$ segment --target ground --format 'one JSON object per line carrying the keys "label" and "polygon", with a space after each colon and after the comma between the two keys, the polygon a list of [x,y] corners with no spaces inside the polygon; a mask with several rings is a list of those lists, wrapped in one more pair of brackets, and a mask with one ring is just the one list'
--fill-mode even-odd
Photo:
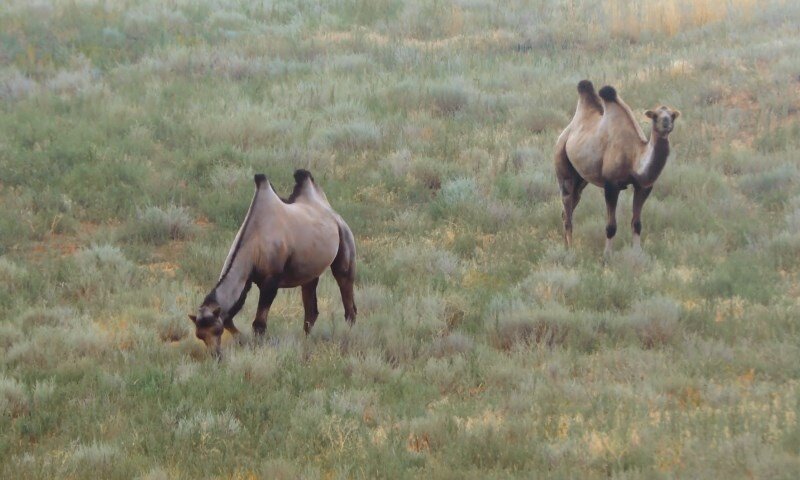
{"label": "ground", "polygon": [[[458,0],[293,1],[9,0],[0,14],[0,477],[27,478],[794,478],[800,469],[800,171],[800,61],[800,7],[791,1],[706,0],[493,2]],[[348,329],[334,280],[327,274],[320,283],[320,317],[310,337],[303,336],[300,292],[281,291],[271,312],[266,341],[262,345],[249,334],[257,297],[253,293],[235,323],[247,333],[241,346],[227,339],[221,363],[209,357],[187,318],[214,284],[253,193],[252,174],[264,172],[283,195],[291,192],[293,169],[307,167],[354,231],[358,248],[357,323]],[[649,132],[643,112],[664,103],[683,112],[671,136],[672,155],[643,212],[643,254],[630,249],[630,191],[620,196],[616,253],[604,261],[604,205],[600,189],[588,187],[575,214],[574,250],[563,248],[560,199],[552,166],[553,145],[575,108],[577,82],[614,85]]]}

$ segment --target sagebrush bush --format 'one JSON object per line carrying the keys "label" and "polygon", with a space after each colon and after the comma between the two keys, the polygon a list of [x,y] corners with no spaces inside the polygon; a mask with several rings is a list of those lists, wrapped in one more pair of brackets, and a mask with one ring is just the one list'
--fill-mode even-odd
{"label": "sagebrush bush", "polygon": [[681,312],[680,307],[674,300],[664,297],[656,297],[651,299],[640,301],[633,305],[629,318],[630,325],[634,328],[639,339],[645,348],[654,348],[669,345],[674,342],[680,329],[679,322]]}
{"label": "sagebrush bush", "polygon": [[560,302],[564,302],[568,295],[570,295],[580,282],[580,276],[573,270],[569,270],[558,267],[553,267],[546,270],[541,270],[531,273],[520,285],[521,289],[533,299],[542,304],[554,301]]}
{"label": "sagebrush bush", "polygon": [[442,115],[453,115],[466,107],[470,100],[471,92],[464,85],[458,82],[447,84],[430,85],[427,89],[427,99],[435,113]]}
{"label": "sagebrush bush", "polygon": [[357,152],[365,150],[376,149],[380,148],[382,139],[382,135],[379,127],[372,123],[364,122],[359,121],[340,125],[332,126],[317,133],[315,137],[317,144],[332,150],[341,150],[349,152]]}
{"label": "sagebrush bush", "polygon": [[511,299],[496,299],[492,304],[484,321],[492,345],[503,350],[510,350],[518,346],[540,345],[550,347],[573,346],[581,350],[590,350],[594,348],[597,334],[594,325],[581,321],[581,317],[557,305],[553,305],[542,308],[530,307],[519,300]]}
{"label": "sagebrush bush", "polygon": [[165,342],[176,342],[190,335],[191,331],[189,321],[183,316],[179,317],[175,316],[169,316],[167,317],[162,317],[157,321],[156,328],[160,339]]}
{"label": "sagebrush bush", "polygon": [[473,349],[474,343],[471,337],[459,332],[451,332],[434,340],[431,346],[431,355],[438,358],[456,355],[466,353]]}
{"label": "sagebrush bush", "polygon": [[235,435],[242,429],[242,425],[240,421],[229,412],[225,411],[219,413],[215,413],[210,411],[199,411],[178,420],[175,426],[175,432],[178,437],[202,439],[210,435],[217,437],[223,437]]}
{"label": "sagebrush bush", "polygon": [[0,414],[14,418],[24,414],[28,412],[30,400],[27,392],[25,386],[14,378],[9,378],[4,376],[0,376]]}
{"label": "sagebrush bush", "polygon": [[233,375],[255,385],[262,385],[266,384],[271,380],[281,366],[280,358],[276,350],[269,348],[261,348],[256,350],[252,350],[244,348],[233,348],[227,356],[225,368]]}
{"label": "sagebrush bush", "polygon": [[69,284],[75,293],[85,296],[111,294],[130,287],[137,274],[135,265],[129,260],[125,256],[117,246],[107,245],[96,245],[80,250],[73,254],[70,266],[73,272]]}
{"label": "sagebrush bush", "polygon": [[393,371],[391,365],[387,363],[386,359],[382,358],[378,352],[370,351],[363,356],[353,357],[349,357],[348,361],[347,372],[357,380],[366,384],[373,382],[384,383],[390,380],[395,376],[397,372]]}
{"label": "sagebrush bush", "polygon": [[191,237],[196,229],[189,212],[186,208],[173,205],[169,205],[165,208],[154,206],[147,207],[137,212],[137,220],[127,227],[129,236],[142,241],[155,244],[161,244],[171,240],[183,240]]}
{"label": "sagebrush bush", "polygon": [[0,99],[7,101],[11,101],[25,98],[35,93],[37,88],[37,83],[32,79],[24,75],[17,68],[3,68],[0,72]]}
{"label": "sagebrush bush", "polygon": [[68,307],[56,307],[52,308],[37,308],[31,309],[20,316],[20,326],[27,331],[30,331],[38,328],[63,327],[71,324],[79,315],[75,309]]}

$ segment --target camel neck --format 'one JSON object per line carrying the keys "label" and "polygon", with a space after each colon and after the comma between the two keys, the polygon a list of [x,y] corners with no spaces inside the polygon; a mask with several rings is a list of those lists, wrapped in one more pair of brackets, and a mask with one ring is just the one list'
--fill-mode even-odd
{"label": "camel neck", "polygon": [[231,270],[214,288],[207,298],[210,297],[221,307],[222,315],[227,318],[232,318],[242,306],[244,298],[249,290],[251,281],[251,270],[244,261],[236,261],[234,266]]}
{"label": "camel neck", "polygon": [[651,186],[659,176],[663,169],[667,161],[670,151],[669,139],[662,136],[653,130],[645,152],[639,163],[636,176],[639,184],[645,187]]}

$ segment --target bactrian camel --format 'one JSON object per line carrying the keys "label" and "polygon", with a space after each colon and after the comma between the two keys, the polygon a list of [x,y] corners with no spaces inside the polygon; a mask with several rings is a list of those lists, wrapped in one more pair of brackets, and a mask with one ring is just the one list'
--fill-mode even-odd
{"label": "bactrian camel", "polygon": [[344,306],[345,318],[350,325],[354,324],[357,311],[354,301],[353,291],[355,274],[355,245],[352,232],[342,218],[332,209],[325,195],[308,171],[298,170],[294,173],[295,187],[290,197],[286,201],[278,196],[264,175],[260,174],[254,176],[256,188],[250,207],[225,260],[219,280],[201,304],[196,315],[189,315],[196,328],[196,335],[219,357],[223,328],[235,335],[239,333],[233,323],[233,318],[242,307],[251,286],[254,282],[260,290],[257,312],[252,325],[257,337],[265,333],[269,309],[279,288],[301,287],[305,313],[304,330],[308,335],[318,316],[316,289],[320,275],[329,267],[338,284]]}
{"label": "bactrian camel", "polygon": [[645,115],[652,120],[652,132],[648,141],[629,107],[623,102],[613,87],[607,86],[601,88],[598,95],[590,81],[582,80],[577,87],[579,97],[574,117],[558,138],[554,160],[557,179],[563,202],[563,222],[567,248],[572,245],[573,213],[580,200],[582,191],[589,182],[604,189],[607,214],[605,255],[612,251],[612,240],[616,233],[616,208],[619,192],[632,184],[634,191],[632,224],[634,249],[641,249],[641,214],[643,206],[666,163],[670,152],[669,135],[680,112],[665,106],[646,111]]}

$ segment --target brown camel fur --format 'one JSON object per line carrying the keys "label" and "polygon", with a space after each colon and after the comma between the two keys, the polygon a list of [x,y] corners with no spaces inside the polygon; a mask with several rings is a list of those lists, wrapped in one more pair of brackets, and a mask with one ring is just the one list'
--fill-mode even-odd
{"label": "brown camel fur", "polygon": [[632,226],[634,248],[641,249],[641,211],[654,183],[664,168],[670,151],[668,137],[680,112],[665,106],[644,113],[652,120],[652,131],[649,141],[628,107],[621,99],[613,87],[604,86],[597,95],[591,82],[583,79],[578,85],[579,99],[574,117],[558,138],[554,160],[557,178],[562,197],[566,247],[572,246],[572,219],[574,210],[579,202],[582,191],[589,182],[604,189],[607,212],[606,241],[605,254],[610,254],[612,247],[612,240],[616,233],[616,208],[619,192],[632,184],[634,189]]}
{"label": "brown camel fur", "polygon": [[250,207],[231,247],[218,282],[201,304],[196,315],[188,315],[196,327],[196,335],[218,356],[220,352],[220,340],[223,328],[235,335],[238,331],[232,321],[242,307],[253,282],[260,288],[260,294],[253,330],[257,336],[263,336],[266,330],[268,313],[279,288],[302,287],[302,299],[305,311],[304,330],[308,335],[318,316],[316,289],[320,275],[329,267],[339,286],[347,323],[353,325],[357,312],[353,294],[356,254],[353,234],[340,215],[333,210],[324,193],[307,170],[297,170],[294,175],[295,181],[294,191],[288,199],[281,199],[263,174],[254,176],[256,188]]}

